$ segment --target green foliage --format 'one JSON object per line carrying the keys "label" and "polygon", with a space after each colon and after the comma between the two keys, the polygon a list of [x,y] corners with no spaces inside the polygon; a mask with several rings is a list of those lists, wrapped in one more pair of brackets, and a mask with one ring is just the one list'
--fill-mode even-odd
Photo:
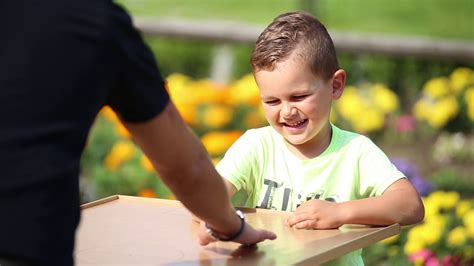
{"label": "green foliage", "polygon": [[[461,173],[458,169],[448,167],[437,171],[432,174],[429,179],[432,181],[434,186],[436,190],[449,191],[455,191],[459,192],[461,196],[468,197],[474,197],[474,185],[473,172],[470,173],[470,177]],[[473,168],[471,165],[471,171]]]}
{"label": "green foliage", "polygon": [[319,14],[322,20],[329,29],[349,31],[382,33],[408,35],[417,35],[433,37],[474,39],[473,21],[474,5],[471,0],[425,0],[411,1],[407,0],[393,1],[361,0],[319,0]]}
{"label": "green foliage", "polygon": [[[103,115],[99,115],[96,120],[89,135],[88,143],[81,159],[81,177],[85,180],[86,186],[81,189],[90,191],[83,191],[82,196],[87,198],[82,199],[83,202],[118,194],[129,195],[139,195],[144,188],[151,188],[160,198],[167,198],[172,195],[169,189],[159,179],[158,175],[153,171],[148,170],[142,165],[143,155],[141,151],[129,140],[125,136],[120,136],[117,132],[117,121],[111,121]],[[119,163],[116,169],[110,167],[107,162],[107,156],[113,156],[114,145],[122,141],[130,142],[134,155],[130,158]]]}
{"label": "green foliage", "polygon": [[[364,0],[313,0],[310,8],[330,30],[364,32],[409,35],[419,35],[431,37],[452,38],[474,40],[473,18],[474,10],[474,3],[470,0],[424,0],[412,1],[408,0],[392,1]],[[163,0],[159,1],[153,0],[118,0],[136,17],[176,17],[188,19],[223,20],[242,21],[265,25],[269,23],[278,14],[299,9],[307,9],[308,5],[307,0],[261,0],[257,1],[249,0],[203,0],[199,1],[187,0]]]}
{"label": "green foliage", "polygon": [[253,47],[249,45],[238,45],[234,46],[234,53],[235,59],[234,70],[233,79],[235,80],[247,74],[252,72],[250,61],[251,53],[253,49]]}
{"label": "green foliage", "polygon": [[290,10],[294,10],[300,7],[298,1],[290,0],[261,0],[257,1],[249,0],[206,0],[202,1],[188,0],[162,0],[158,1],[154,0],[122,0],[116,1],[123,4],[134,16],[159,17],[176,17],[190,19],[215,20],[221,20],[244,21],[255,23],[267,23],[280,13]]}
{"label": "green foliage", "polygon": [[89,134],[88,142],[86,148],[83,153],[81,160],[81,166],[83,174],[87,176],[91,174],[90,172],[86,172],[91,170],[94,164],[98,162],[102,162],[107,154],[111,149],[113,145],[117,140],[118,138],[114,132],[115,127],[112,123],[108,123],[104,117],[98,116]]}
{"label": "green foliage", "polygon": [[206,42],[177,40],[162,38],[150,38],[152,37],[146,39],[146,41],[155,55],[159,67],[162,75],[165,77],[173,73],[180,73],[191,76],[195,78],[203,78],[208,77],[212,61],[212,50],[214,44]]}

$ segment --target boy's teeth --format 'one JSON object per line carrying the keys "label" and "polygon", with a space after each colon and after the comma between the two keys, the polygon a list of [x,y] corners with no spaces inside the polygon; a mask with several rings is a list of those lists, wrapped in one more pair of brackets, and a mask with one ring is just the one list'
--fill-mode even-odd
{"label": "boy's teeth", "polygon": [[295,127],[300,125],[305,121],[298,121],[298,122],[291,124],[287,124],[290,126]]}

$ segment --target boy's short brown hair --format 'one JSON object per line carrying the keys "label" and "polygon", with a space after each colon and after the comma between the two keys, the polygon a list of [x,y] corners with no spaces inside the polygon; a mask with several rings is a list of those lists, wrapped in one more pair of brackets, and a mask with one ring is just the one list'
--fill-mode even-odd
{"label": "boy's short brown hair", "polygon": [[256,44],[251,56],[251,63],[254,72],[265,70],[270,71],[274,69],[276,63],[286,60],[295,50],[301,61],[309,65],[313,73],[323,78],[330,78],[334,72],[339,69],[335,48],[333,42],[324,25],[318,21],[315,17],[310,14],[305,12],[298,11],[296,12],[284,13],[275,18],[271,24],[261,33],[256,42]]}

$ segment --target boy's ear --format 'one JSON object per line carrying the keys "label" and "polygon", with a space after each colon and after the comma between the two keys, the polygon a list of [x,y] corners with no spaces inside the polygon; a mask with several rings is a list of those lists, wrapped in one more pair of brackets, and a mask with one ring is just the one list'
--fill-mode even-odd
{"label": "boy's ear", "polygon": [[339,69],[333,74],[332,81],[332,94],[334,99],[339,99],[341,96],[343,92],[346,80],[346,74],[344,70],[343,69]]}

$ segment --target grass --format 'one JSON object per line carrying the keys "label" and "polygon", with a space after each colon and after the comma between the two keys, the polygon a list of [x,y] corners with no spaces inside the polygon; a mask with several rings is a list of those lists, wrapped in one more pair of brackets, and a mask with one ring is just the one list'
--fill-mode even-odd
{"label": "grass", "polygon": [[[381,0],[313,0],[314,12],[330,30],[409,35],[417,35],[444,38],[474,40],[474,0],[401,0],[397,1]],[[303,1],[289,0],[184,0],[119,0],[135,17],[176,17],[188,19],[224,20],[241,21],[266,25],[277,15],[284,12],[301,9]]]}

